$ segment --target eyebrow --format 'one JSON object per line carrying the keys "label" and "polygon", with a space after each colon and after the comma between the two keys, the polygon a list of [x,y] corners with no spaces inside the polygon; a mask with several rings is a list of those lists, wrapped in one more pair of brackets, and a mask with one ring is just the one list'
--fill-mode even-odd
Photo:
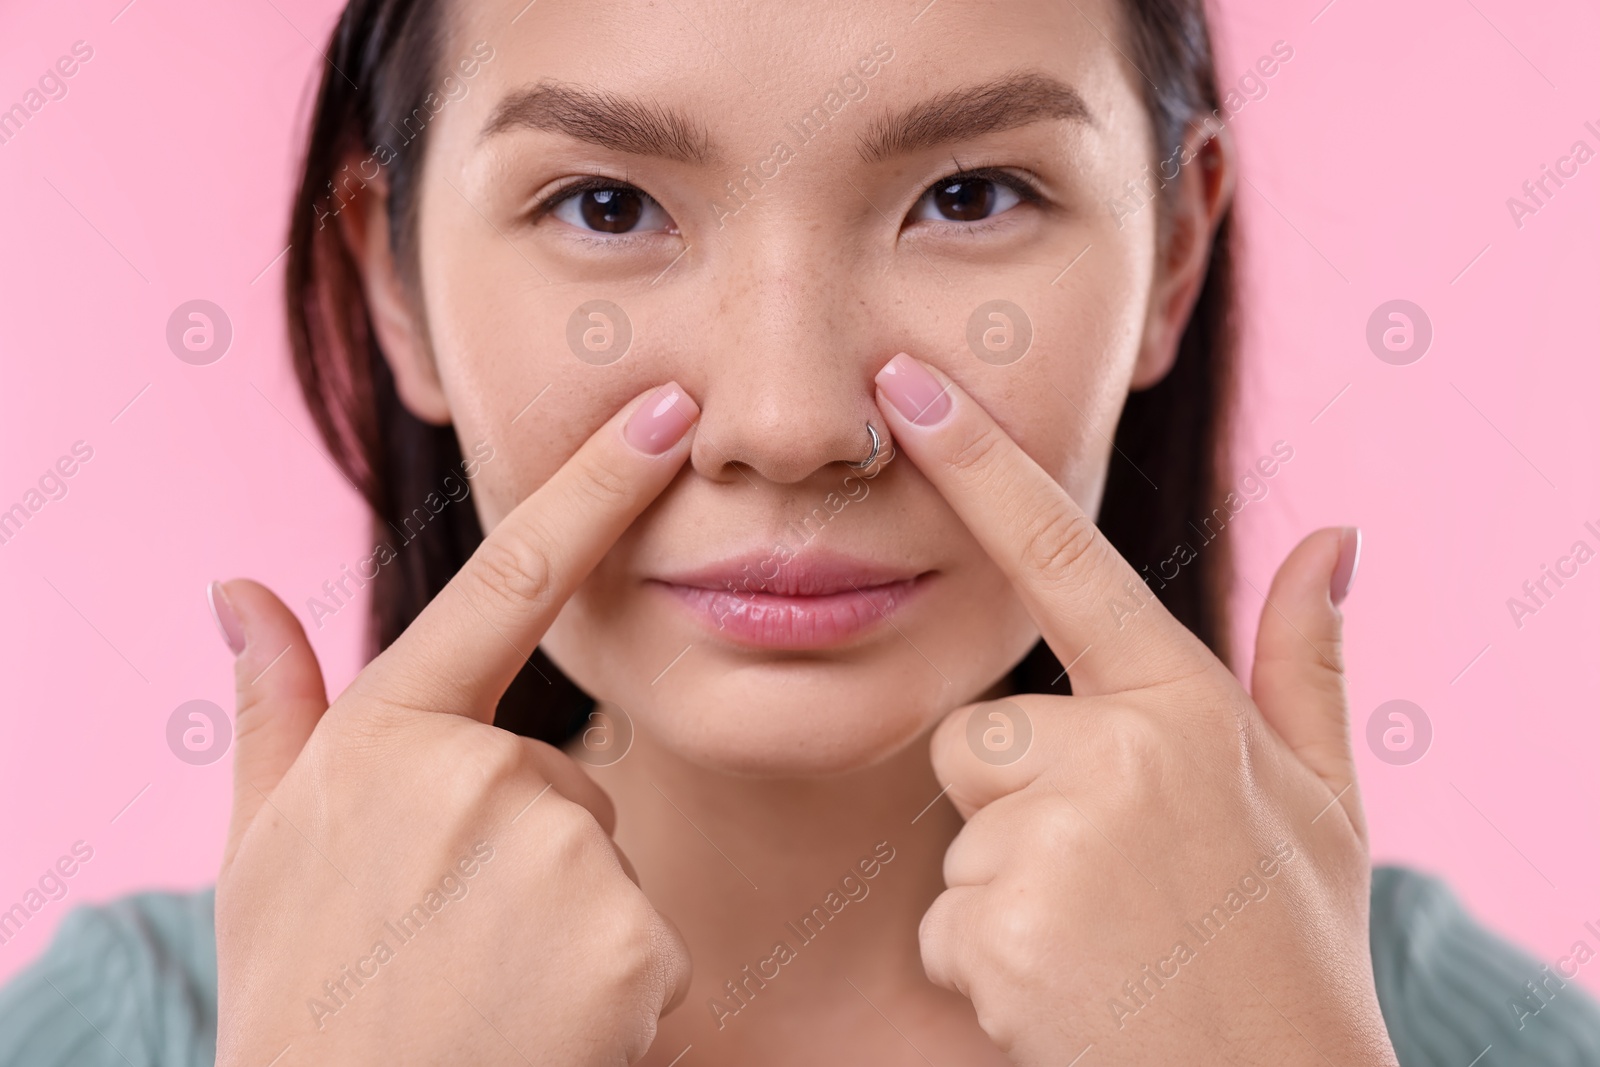
{"label": "eyebrow", "polygon": [[994,81],[942,93],[895,114],[878,119],[860,136],[858,150],[862,160],[872,163],[897,154],[905,154],[990,133],[1017,128],[1042,119],[1066,120],[1096,127],[1094,117],[1081,95],[1069,85],[1041,72],[1019,72]]}
{"label": "eyebrow", "polygon": [[579,140],[631,154],[658,157],[689,163],[714,163],[716,156],[705,128],[682,114],[657,104],[555,82],[546,82],[510,93],[497,104],[479,134],[479,142],[505,131],[518,128],[559,132]]}

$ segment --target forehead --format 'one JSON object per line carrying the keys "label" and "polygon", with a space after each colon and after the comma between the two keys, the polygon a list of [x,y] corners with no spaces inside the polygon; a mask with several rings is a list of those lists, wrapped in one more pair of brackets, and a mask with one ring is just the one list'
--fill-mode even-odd
{"label": "forehead", "polygon": [[1123,17],[1118,0],[833,0],[754,4],[745,0],[457,0],[440,64],[447,69],[482,40],[495,49],[479,80],[485,88],[456,117],[454,134],[473,136],[505,94],[535,83],[568,83],[643,101],[701,122],[715,149],[760,146],[819,107],[856,134],[888,114],[937,96],[1038,71],[1059,79],[1083,98],[1093,125],[1109,130],[1144,126],[1136,71],[1125,55]]}

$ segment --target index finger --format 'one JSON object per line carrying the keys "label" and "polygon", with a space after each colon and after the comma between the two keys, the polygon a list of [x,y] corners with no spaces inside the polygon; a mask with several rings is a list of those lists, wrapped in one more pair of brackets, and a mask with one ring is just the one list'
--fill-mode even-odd
{"label": "index finger", "polygon": [[1050,648],[1070,671],[1075,695],[1142,689],[1190,673],[1212,658],[1202,642],[1176,620],[1060,484],[1043,469],[960,386],[903,352],[895,356],[877,375],[879,404],[899,444],[942,495],[1014,585]]}
{"label": "index finger", "polygon": [[459,714],[492,723],[498,702],[569,597],[631,523],[674,477],[689,453],[690,429],[700,414],[697,404],[673,381],[635,398],[598,429],[560,469],[497,524],[445,587],[362,676],[371,692],[408,706]]}

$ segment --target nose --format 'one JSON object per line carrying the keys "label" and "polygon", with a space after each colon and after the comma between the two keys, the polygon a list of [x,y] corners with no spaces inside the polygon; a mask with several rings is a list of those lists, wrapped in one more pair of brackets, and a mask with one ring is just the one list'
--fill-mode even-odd
{"label": "nose", "polygon": [[712,321],[711,344],[702,354],[701,417],[690,459],[697,472],[720,482],[755,476],[777,484],[796,484],[835,464],[865,461],[873,449],[868,421],[887,437],[873,399],[872,375],[893,353],[874,350],[868,301],[851,283],[855,275],[837,255],[809,247],[804,238],[778,242],[770,232],[754,236],[760,247],[732,261]]}

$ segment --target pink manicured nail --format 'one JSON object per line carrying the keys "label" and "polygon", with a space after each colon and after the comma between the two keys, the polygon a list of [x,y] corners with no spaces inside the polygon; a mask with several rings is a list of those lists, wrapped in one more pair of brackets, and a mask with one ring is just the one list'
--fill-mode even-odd
{"label": "pink manicured nail", "polygon": [[1347,527],[1342,530],[1339,556],[1330,581],[1330,597],[1333,604],[1338,605],[1346,598],[1353,581],[1359,560],[1361,541],[1361,535],[1359,527]]}
{"label": "pink manicured nail", "polygon": [[908,421],[920,426],[933,426],[943,421],[952,410],[953,404],[944,387],[917,361],[905,353],[899,353],[878,372],[875,380],[878,386],[896,408]]}
{"label": "pink manicured nail", "polygon": [[220,582],[212,580],[207,587],[207,598],[214,621],[229,648],[236,656],[243,652],[246,645],[246,638],[241,624]]}
{"label": "pink manicured nail", "polygon": [[630,417],[624,428],[624,437],[635,449],[648,455],[658,455],[666,451],[682,439],[698,414],[698,407],[675,382],[670,382],[655,391]]}

